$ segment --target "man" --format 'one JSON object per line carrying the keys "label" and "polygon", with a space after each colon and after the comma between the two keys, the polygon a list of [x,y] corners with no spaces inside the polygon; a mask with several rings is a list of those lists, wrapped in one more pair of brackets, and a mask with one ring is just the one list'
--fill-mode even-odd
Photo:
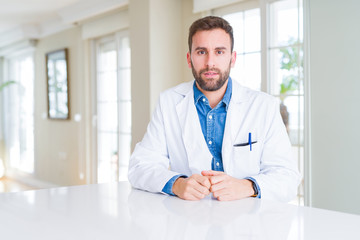
{"label": "man", "polygon": [[237,54],[233,50],[233,31],[228,22],[218,17],[210,16],[195,21],[189,29],[189,51],[187,55],[187,62],[193,73],[195,81],[184,83],[162,93],[144,138],[136,147],[130,159],[129,180],[133,187],[153,192],[160,192],[189,200],[199,200],[211,193],[219,200],[232,200],[253,197],[290,201],[295,197],[299,180],[299,175],[285,128],[280,116],[278,102],[271,96],[242,87],[229,77],[230,69],[235,63]]}

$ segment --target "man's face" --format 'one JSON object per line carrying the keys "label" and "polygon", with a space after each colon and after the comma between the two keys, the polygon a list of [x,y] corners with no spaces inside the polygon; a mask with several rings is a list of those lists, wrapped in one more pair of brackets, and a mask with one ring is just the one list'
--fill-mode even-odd
{"label": "man's face", "polygon": [[221,88],[227,80],[230,72],[230,68],[234,66],[236,58],[236,52],[231,52],[231,42],[230,37],[223,29],[213,29],[215,30],[203,31],[199,31],[193,36],[192,41],[191,54],[187,52],[187,60],[189,68],[191,68],[195,79],[199,87],[206,91],[215,91]]}

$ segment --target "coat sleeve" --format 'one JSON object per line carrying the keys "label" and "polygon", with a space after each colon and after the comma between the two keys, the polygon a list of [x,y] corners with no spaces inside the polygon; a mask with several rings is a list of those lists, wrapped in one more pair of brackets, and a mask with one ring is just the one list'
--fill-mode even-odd
{"label": "coat sleeve", "polygon": [[273,199],[286,202],[294,199],[297,193],[297,189],[301,179],[300,175],[298,171],[297,162],[293,154],[291,145],[284,125],[280,114],[278,101],[274,100],[269,109],[268,118],[263,150],[260,162],[260,171],[258,175],[252,176],[257,182],[261,191],[261,198],[266,199]]}
{"label": "coat sleeve", "polygon": [[157,105],[142,141],[137,144],[130,158],[128,176],[129,181],[133,187],[152,192],[161,192],[166,183],[174,176],[180,174],[169,170],[169,156],[168,152],[162,111],[161,106],[161,101],[160,99]]}

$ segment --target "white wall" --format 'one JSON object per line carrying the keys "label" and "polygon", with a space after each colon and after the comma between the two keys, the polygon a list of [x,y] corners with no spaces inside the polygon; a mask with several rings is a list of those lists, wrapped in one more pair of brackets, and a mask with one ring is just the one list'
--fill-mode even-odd
{"label": "white wall", "polygon": [[310,114],[311,130],[311,202],[312,206],[317,207],[360,214],[360,181],[359,172],[360,166],[359,141],[360,131],[360,91],[360,30],[359,26],[360,20],[360,1],[354,0],[335,1],[323,0],[308,0],[310,11],[310,98],[311,110]]}

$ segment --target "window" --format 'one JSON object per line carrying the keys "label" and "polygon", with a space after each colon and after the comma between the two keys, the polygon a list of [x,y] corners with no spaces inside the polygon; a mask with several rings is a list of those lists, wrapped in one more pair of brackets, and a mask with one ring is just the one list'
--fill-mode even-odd
{"label": "window", "polygon": [[[269,5],[269,25],[270,29],[268,50],[269,62],[269,87],[268,92],[280,99],[280,111],[288,132],[294,153],[298,160],[298,167],[303,176],[304,164],[304,100],[303,67],[303,58],[302,5],[302,0],[285,0],[275,2]],[[304,205],[304,183],[302,182],[299,188],[298,195],[298,204]]]}
{"label": "window", "polygon": [[231,75],[234,80],[239,81],[243,85],[256,90],[261,90],[261,43],[260,12],[260,8],[245,11],[229,14],[224,16],[225,19],[230,22],[233,27],[235,43],[234,44],[234,50],[237,54],[237,60],[235,66],[232,70]]}
{"label": "window", "polygon": [[17,57],[5,58],[4,79],[6,81],[14,81],[17,83],[10,85],[4,89],[3,101],[4,119],[4,130],[5,144],[8,167],[13,170],[19,170],[28,173],[34,173],[34,86],[34,62],[33,57],[30,53],[26,55],[18,56]]}
{"label": "window", "polygon": [[[233,26],[235,42],[234,49],[237,53],[237,62],[231,73],[234,80],[238,81],[243,85],[256,90],[262,90],[280,99],[280,111],[287,129],[294,153],[298,161],[299,170],[303,175],[304,165],[304,103],[303,70],[303,15],[302,0],[263,0],[258,3],[254,1],[214,10],[214,14],[223,16]],[[304,183],[302,182],[299,188],[296,204],[304,205]]]}
{"label": "window", "polygon": [[129,38],[126,32],[122,32],[109,36],[95,40],[96,58],[96,81],[95,85],[96,93],[95,115],[97,120],[96,129],[96,163],[97,167],[96,174],[97,183],[122,180],[127,180],[128,161],[130,157],[131,145],[131,89],[130,66],[130,53]]}

